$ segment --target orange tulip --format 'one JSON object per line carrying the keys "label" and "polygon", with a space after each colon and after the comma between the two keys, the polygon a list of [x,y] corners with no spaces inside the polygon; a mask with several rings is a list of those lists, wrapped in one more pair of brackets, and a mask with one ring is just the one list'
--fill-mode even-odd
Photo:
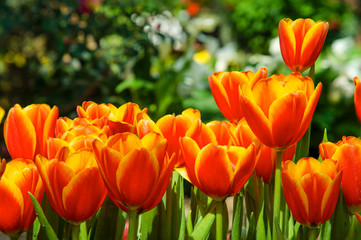
{"label": "orange tulip", "polygon": [[355,85],[354,100],[355,108],[357,117],[358,117],[360,124],[361,122],[361,84],[359,78],[355,77],[354,80]]}
{"label": "orange tulip", "polygon": [[309,158],[303,158],[298,161],[296,165],[293,161],[287,161],[282,163],[282,185],[286,201],[292,213],[295,220],[309,227],[316,227],[325,222],[331,217],[336,205],[341,184],[342,172],[338,172],[335,166],[331,160],[327,160],[320,162],[311,157]]}
{"label": "orange tulip", "polygon": [[247,148],[232,146],[228,147],[210,143],[201,149],[194,140],[188,137],[183,137],[180,142],[181,148],[185,161],[185,165],[190,182],[205,194],[217,200],[221,200],[228,196],[237,194],[247,181],[252,173],[256,163],[256,157],[257,153],[255,145],[253,143]]}
{"label": "orange tulip", "polygon": [[303,72],[314,64],[317,59],[319,55],[326,37],[329,25],[326,21],[317,21],[316,23],[310,19],[298,19],[294,21],[290,19],[284,19],[280,21],[278,31],[279,29],[279,35],[280,45],[282,56],[286,65],[294,72]]}
{"label": "orange tulip", "polygon": [[179,156],[180,151],[179,140],[181,137],[188,136],[194,137],[200,134],[202,123],[200,117],[200,113],[198,110],[190,109],[186,109],[181,114],[176,116],[172,115],[166,115],[159,119],[156,123],[159,130],[164,137],[167,141],[168,145],[167,146],[167,152],[170,157],[175,153],[176,162],[175,166],[176,168],[184,166],[184,159]]}
{"label": "orange tulip", "polygon": [[[36,166],[31,159],[23,159],[19,158],[12,160],[6,164],[6,168],[4,173],[0,179],[0,194],[1,198],[0,211],[0,231],[7,233],[15,233],[30,227],[35,219],[36,215],[30,198],[28,192],[32,193],[38,201],[41,203],[44,191],[42,182],[39,176]],[[5,161],[3,159],[2,168]]]}
{"label": "orange tulip", "polygon": [[[257,177],[262,180],[266,183],[269,184],[271,180],[272,174],[274,174],[276,166],[276,151],[262,144],[262,147],[260,151],[255,169]],[[252,142],[257,142],[258,140],[251,130],[246,121],[243,118],[238,124],[233,136],[235,140],[235,145],[238,146],[248,147]],[[292,160],[296,149],[296,144],[295,144],[285,150],[282,156],[282,161]]]}
{"label": "orange tulip", "polygon": [[280,150],[284,149],[294,144],[300,140],[306,131],[310,123],[321,93],[322,85],[320,82],[314,90],[313,80],[307,77],[302,77],[300,73],[292,73],[287,76],[281,75],[274,75],[266,79],[262,79],[256,82],[252,88],[243,83],[242,88],[242,92],[241,103],[245,114],[245,118],[252,131],[263,144],[269,147]]}
{"label": "orange tulip", "polygon": [[108,189],[108,195],[115,204],[124,211],[135,210],[140,213],[150,210],[156,206],[161,200],[168,186],[172,174],[175,161],[174,158],[169,159],[166,153],[167,141],[159,134],[152,132],[139,139],[135,134],[129,133],[120,133],[110,137],[105,144],[98,140],[94,140],[93,147],[97,161],[103,177],[105,184]]}
{"label": "orange tulip", "polygon": [[319,144],[320,154],[323,159],[330,158],[335,161],[338,165],[340,171],[343,170],[342,186],[342,190],[344,198],[349,210],[353,214],[361,210],[361,180],[359,176],[361,176],[361,140],[357,138],[353,137],[343,137],[341,141],[340,141],[335,144],[328,142]]}
{"label": "orange tulip", "polygon": [[244,114],[240,102],[241,94],[239,90],[239,86],[244,83],[248,84],[252,87],[254,83],[260,79],[267,77],[267,69],[262,67],[258,72],[254,73],[250,71],[232,72],[221,72],[213,73],[208,79],[211,90],[215,101],[218,107],[224,116],[231,122],[236,123],[243,118]]}
{"label": "orange tulip", "polygon": [[97,212],[106,197],[107,191],[103,181],[94,156],[92,152],[88,150],[82,150],[71,153],[67,147],[63,147],[57,154],[54,159],[50,160],[38,155],[35,162],[43,181],[47,197],[51,205],[58,215],[65,219],[75,223],[82,222],[88,219]]}
{"label": "orange tulip", "polygon": [[16,104],[13,108],[11,108],[5,121],[4,128],[4,136],[7,147],[12,158],[18,158],[35,159],[37,153],[47,157],[47,141],[50,137],[54,137],[55,131],[55,124],[58,117],[58,109],[56,106],[51,109],[47,104],[33,104],[22,109],[20,105]]}

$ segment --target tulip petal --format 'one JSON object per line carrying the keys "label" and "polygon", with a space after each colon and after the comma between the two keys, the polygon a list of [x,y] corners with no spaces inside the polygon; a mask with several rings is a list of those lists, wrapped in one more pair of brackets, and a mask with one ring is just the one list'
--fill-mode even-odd
{"label": "tulip petal", "polygon": [[300,139],[301,139],[307,130],[308,126],[309,126],[311,121],[318,102],[319,98],[321,94],[322,88],[322,83],[318,83],[313,93],[308,101],[307,106],[305,110],[303,119],[301,124],[299,128],[299,135],[300,136],[296,137],[296,142]]}
{"label": "tulip petal", "polygon": [[100,207],[106,196],[107,192],[98,169],[96,168],[85,168],[70,180],[69,184],[65,187],[62,193],[62,200],[64,204],[64,208],[67,215],[67,220],[74,222],[82,222],[90,218]]}
{"label": "tulip petal", "polygon": [[148,198],[144,203],[141,208],[141,209],[137,210],[140,212],[147,211],[154,208],[155,206],[159,204],[159,203],[163,197],[171,179],[171,178],[176,160],[175,155],[173,155],[171,159],[167,160],[165,164],[164,163],[163,168],[156,184],[150,194]]}
{"label": "tulip petal", "polygon": [[245,113],[245,118],[248,124],[252,130],[253,132],[261,142],[267,146],[272,147],[274,147],[274,143],[272,135],[271,124],[260,107],[257,105],[247,97],[243,95],[242,94],[241,102],[243,109],[246,114]]}
{"label": "tulip petal", "polygon": [[343,170],[342,185],[342,190],[345,201],[349,209],[352,213],[357,212],[361,210],[361,181],[358,180],[361,175],[361,145],[352,145],[346,143],[337,150],[333,156],[333,159],[338,161],[339,166],[339,170]]}
{"label": "tulip petal", "polygon": [[[307,196],[300,183],[296,181],[286,172],[282,172],[281,178],[282,180],[282,185],[285,198],[288,205],[293,215],[295,220],[296,220],[302,224],[306,224],[308,223],[307,218],[308,220],[309,208],[309,204]],[[286,161],[289,162],[293,162],[291,161]]]}
{"label": "tulip petal", "polygon": [[217,146],[213,144],[208,144],[206,147],[202,148],[197,157],[195,164],[195,173],[198,181],[200,185],[199,188],[202,191],[207,195],[211,197],[215,197],[222,198],[228,196],[230,193],[230,188],[233,182],[234,175],[230,161],[225,149]]}
{"label": "tulip petal", "polygon": [[10,154],[13,159],[20,158],[33,159],[34,157],[36,146],[36,136],[35,129],[31,121],[22,110],[19,105],[15,105],[9,112],[8,116],[4,124],[4,136],[6,144]]}
{"label": "tulip petal", "polygon": [[299,65],[305,69],[309,68],[317,59],[320,53],[327,34],[328,28],[328,24],[329,23],[320,21],[321,22],[318,22],[309,29],[304,37],[302,45],[301,54],[300,52],[301,58],[301,64]]}
{"label": "tulip petal", "polygon": [[273,147],[277,147],[281,148],[290,146],[294,144],[298,139],[294,139],[294,135],[298,136],[298,130],[303,118],[304,113],[307,105],[307,100],[305,94],[302,92],[298,91],[296,92],[287,94],[283,97],[279,98],[271,104],[269,112],[269,117],[272,127],[272,131],[274,143]]}
{"label": "tulip petal", "polygon": [[[232,189],[232,195],[238,193],[248,180],[252,173],[256,165],[256,154],[255,147],[252,143],[247,149],[239,147],[231,147],[228,152],[228,155],[232,162],[236,161],[237,164],[235,166],[234,173],[234,177]],[[232,160],[235,159],[237,160]]]}
{"label": "tulip petal", "polygon": [[328,187],[323,197],[322,203],[321,206],[321,214],[322,220],[328,220],[332,215],[335,209],[337,203],[338,197],[340,191],[340,187],[343,173],[339,172]]}
{"label": "tulip petal", "polygon": [[155,184],[158,179],[159,173],[159,168],[158,161],[152,152],[142,147],[140,150],[135,149],[126,155],[120,163],[117,172],[116,178],[120,197],[120,201],[127,205],[131,209],[135,209],[145,202],[152,190]]}
{"label": "tulip petal", "polygon": [[7,233],[8,232],[16,232],[22,228],[22,220],[21,218],[23,214],[23,208],[24,202],[22,194],[19,188],[15,184],[8,180],[3,177],[0,182],[0,194],[1,198],[0,211],[0,231]]}
{"label": "tulip petal", "polygon": [[195,163],[197,156],[200,151],[200,149],[196,142],[192,139],[188,137],[184,137],[180,139],[180,143],[182,154],[184,158],[188,177],[185,179],[189,179],[192,184],[195,185],[199,185],[195,172]]}
{"label": "tulip petal", "polygon": [[[229,101],[227,92],[221,82],[216,75],[211,75],[213,76],[209,76],[208,80],[211,91],[214,99],[218,107],[222,113],[228,120],[232,121],[236,120],[233,117],[232,112],[230,108],[230,103]],[[225,76],[218,76],[226,79],[229,75],[229,73],[224,73]]]}
{"label": "tulip petal", "polygon": [[316,226],[323,222],[321,213],[322,209],[322,202],[324,198],[325,193],[329,185],[331,184],[332,180],[330,177],[325,174],[313,173],[304,175],[300,180],[300,183],[308,198],[309,208],[308,215],[307,217],[308,221],[307,225]]}
{"label": "tulip petal", "polygon": [[293,71],[295,70],[291,67],[294,65],[296,53],[296,38],[294,33],[291,27],[286,21],[282,20],[281,20],[279,24],[279,35],[280,45],[282,56],[286,65]]}

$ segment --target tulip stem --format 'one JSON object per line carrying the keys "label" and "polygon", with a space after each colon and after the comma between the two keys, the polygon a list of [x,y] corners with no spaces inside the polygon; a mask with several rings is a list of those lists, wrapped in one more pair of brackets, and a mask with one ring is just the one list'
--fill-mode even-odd
{"label": "tulip stem", "polygon": [[77,240],[79,239],[80,229],[80,224],[73,224],[72,222],[71,226],[71,230],[72,240]]}
{"label": "tulip stem", "polygon": [[216,201],[216,240],[222,240],[223,238],[223,222],[222,215],[223,205],[223,201]]}
{"label": "tulip stem", "polygon": [[308,235],[308,240],[316,240],[319,234],[319,229],[315,228],[309,228]]}
{"label": "tulip stem", "polygon": [[277,228],[276,226],[280,227],[280,216],[281,188],[281,166],[282,160],[283,150],[279,151],[276,151],[276,162],[275,179],[274,196],[273,215],[273,226],[272,239],[276,240],[278,239],[277,234]]}
{"label": "tulip stem", "polygon": [[127,240],[135,240],[137,239],[138,223],[138,217],[139,217],[136,210],[129,210],[128,214],[129,216],[129,228]]}

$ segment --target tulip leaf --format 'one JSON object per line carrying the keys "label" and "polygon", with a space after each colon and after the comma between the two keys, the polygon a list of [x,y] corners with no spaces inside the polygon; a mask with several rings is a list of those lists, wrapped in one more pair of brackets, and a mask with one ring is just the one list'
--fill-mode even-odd
{"label": "tulip leaf", "polygon": [[247,234],[247,240],[255,239],[256,237],[256,228],[255,217],[254,212],[251,212],[249,219],[249,226]]}
{"label": "tulip leaf", "polygon": [[[162,203],[163,205],[162,201],[161,204],[151,210],[144,213],[140,215],[139,220],[140,229],[140,233],[143,239],[153,240],[160,239],[160,236],[158,236],[159,232],[158,230],[160,225],[159,222],[159,208]],[[168,226],[163,226],[166,227],[170,227]]]}
{"label": "tulip leaf", "polygon": [[234,196],[233,214],[233,218],[231,236],[231,240],[236,240],[241,239],[242,232],[243,216],[243,199],[240,195],[239,193]]}
{"label": "tulip leaf", "polygon": [[331,232],[332,228],[331,221],[329,220],[327,221],[323,224],[322,223],[321,228],[320,239],[326,240],[330,240],[331,238]]}
{"label": "tulip leaf", "polygon": [[59,239],[46,218],[42,209],[36,198],[29,192],[28,193],[30,197],[36,213],[38,215],[39,221],[42,227],[44,227],[47,236],[49,240],[52,240]]}
{"label": "tulip leaf", "polygon": [[179,173],[175,171],[174,170],[173,175],[171,181],[172,186],[172,190],[171,195],[172,193],[171,215],[171,239],[184,239],[185,231],[185,224],[184,201],[184,188],[183,179]]}
{"label": "tulip leaf", "polygon": [[37,217],[34,222],[33,225],[32,236],[32,240],[36,240],[38,239],[38,235],[40,230],[41,225],[40,224],[39,218]]}
{"label": "tulip leaf", "polygon": [[122,239],[122,238],[124,234],[125,227],[127,218],[127,213],[119,209],[117,221],[116,227],[117,225],[115,239]]}
{"label": "tulip leaf", "polygon": [[212,210],[199,222],[196,225],[193,232],[189,238],[190,239],[194,240],[203,239],[207,239],[207,237],[210,233],[210,231],[215,220],[215,216],[216,217],[214,212],[215,210],[213,207]]}
{"label": "tulip leaf", "polygon": [[332,229],[331,233],[332,239],[344,239],[348,232],[349,231],[351,222],[350,221],[350,215],[349,215],[347,207],[343,197],[342,190],[342,188],[339,193],[338,200],[337,204],[333,214],[333,218]]}
{"label": "tulip leaf", "polygon": [[[327,131],[326,127],[324,130],[324,132],[322,142],[328,142]],[[318,161],[321,162],[322,162],[321,154],[320,156],[319,154]]]}
{"label": "tulip leaf", "polygon": [[192,235],[194,229],[193,228],[192,218],[191,215],[192,215],[191,212],[192,211],[191,209],[189,213],[188,213],[186,225],[186,234],[187,236],[191,236],[191,233]]}
{"label": "tulip leaf", "polygon": [[258,217],[256,228],[257,232],[256,233],[256,239],[260,239],[261,240],[266,239],[266,232],[264,220],[264,200],[262,206],[260,213]]}
{"label": "tulip leaf", "polygon": [[[115,223],[117,222],[118,214],[119,211],[117,206],[113,203],[109,197],[106,197],[106,198],[102,205],[96,225],[95,231],[94,234],[94,239],[97,240],[110,239],[114,239],[117,227]],[[111,223],[113,224],[108,224]]]}

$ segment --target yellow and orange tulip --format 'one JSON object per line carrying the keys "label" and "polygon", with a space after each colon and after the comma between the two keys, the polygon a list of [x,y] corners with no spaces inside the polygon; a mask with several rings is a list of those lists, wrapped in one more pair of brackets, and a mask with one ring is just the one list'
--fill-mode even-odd
{"label": "yellow and orange tulip", "polygon": [[[273,174],[274,174],[276,166],[276,151],[262,144],[255,169],[257,177],[262,180],[266,183],[269,184],[271,180]],[[236,146],[240,146],[247,147],[253,142],[257,144],[258,140],[251,130],[246,121],[243,118],[238,124],[234,134],[233,135],[234,140]],[[292,160],[296,149],[296,144],[295,144],[285,150],[282,156],[282,161]]]}
{"label": "yellow and orange tulip", "polygon": [[322,85],[320,82],[315,89],[312,79],[303,76],[299,73],[292,73],[286,76],[282,75],[274,75],[268,78],[255,82],[252,88],[245,84],[242,85],[242,93],[241,102],[244,112],[246,120],[253,132],[262,143],[267,146],[275,149],[281,150],[293,145],[300,140],[306,131],[310,123],[321,93]]}
{"label": "yellow and orange tulip", "polygon": [[55,135],[55,126],[58,115],[58,109],[55,105],[51,110],[47,104],[33,104],[23,108],[17,104],[12,108],[10,109],[4,124],[4,135],[6,144],[9,152],[12,158],[18,158],[35,159],[36,154],[40,154],[43,156],[47,156],[47,140]]}
{"label": "yellow and orange tulip", "polygon": [[166,153],[167,141],[159,134],[151,132],[140,139],[134,134],[130,133],[119,133],[109,138],[105,144],[98,140],[94,140],[93,147],[100,170],[105,184],[108,189],[108,195],[115,204],[124,211],[134,210],[140,213],[150,210],[156,206],[161,200],[168,186],[173,170],[175,162],[173,158],[168,158]]}
{"label": "yellow and orange tulip", "polygon": [[337,142],[336,144],[328,142],[319,144],[321,158],[323,159],[330,158],[337,163],[340,171],[343,170],[342,186],[342,190],[344,198],[350,212],[353,214],[361,210],[361,178],[360,180],[361,172],[361,140],[357,138],[353,137],[343,137],[341,141]]}
{"label": "yellow and orange tulip", "polygon": [[267,77],[267,69],[262,67],[258,72],[254,73],[250,71],[217,72],[212,74],[208,79],[211,90],[215,101],[218,107],[222,113],[227,119],[233,123],[237,124],[239,120],[243,118],[244,114],[240,102],[241,94],[239,88],[244,82],[252,87],[255,82],[260,79]]}
{"label": "yellow and orange tulip", "polygon": [[182,153],[184,157],[188,177],[190,182],[205,194],[217,200],[221,200],[231,195],[238,193],[247,181],[252,173],[256,164],[257,149],[253,143],[247,148],[232,146],[228,147],[210,143],[202,148],[199,147],[196,141],[188,137],[183,137],[180,142]]}
{"label": "yellow and orange tulip", "polygon": [[57,154],[54,159],[49,160],[42,156],[38,155],[35,162],[43,181],[47,197],[51,205],[58,215],[65,219],[75,223],[83,222],[95,214],[102,204],[106,196],[107,192],[106,188],[104,184],[93,153],[86,149],[71,153],[67,147],[63,147]]}
{"label": "yellow and orange tulip", "polygon": [[320,162],[311,157],[309,158],[303,158],[298,161],[296,165],[293,161],[287,161],[282,163],[282,185],[286,201],[296,221],[309,227],[316,227],[325,222],[330,218],[335,208],[338,198],[342,176],[342,172],[338,172],[334,164],[331,160],[327,160]]}
{"label": "yellow and orange tulip", "polygon": [[310,19],[298,19],[294,21],[290,19],[284,19],[280,21],[278,31],[279,29],[279,35],[280,45],[282,56],[286,65],[294,72],[303,72],[314,64],[318,57],[320,53],[324,43],[328,30],[329,24],[324,21],[319,21],[315,22]]}
{"label": "yellow and orange tulip", "polygon": [[358,77],[355,77],[354,80],[355,85],[354,100],[355,108],[357,117],[358,117],[360,124],[361,122],[361,85],[360,81]]}
{"label": "yellow and orange tulip", "polygon": [[32,225],[36,217],[30,197],[28,192],[32,193],[40,204],[42,200],[44,191],[42,182],[37,169],[34,163],[31,159],[23,159],[20,158],[12,160],[6,164],[6,169],[3,169],[5,162],[3,159],[0,169],[1,168],[5,171],[0,179],[0,197],[1,201],[0,208],[0,231],[7,233],[15,233],[28,228]]}

